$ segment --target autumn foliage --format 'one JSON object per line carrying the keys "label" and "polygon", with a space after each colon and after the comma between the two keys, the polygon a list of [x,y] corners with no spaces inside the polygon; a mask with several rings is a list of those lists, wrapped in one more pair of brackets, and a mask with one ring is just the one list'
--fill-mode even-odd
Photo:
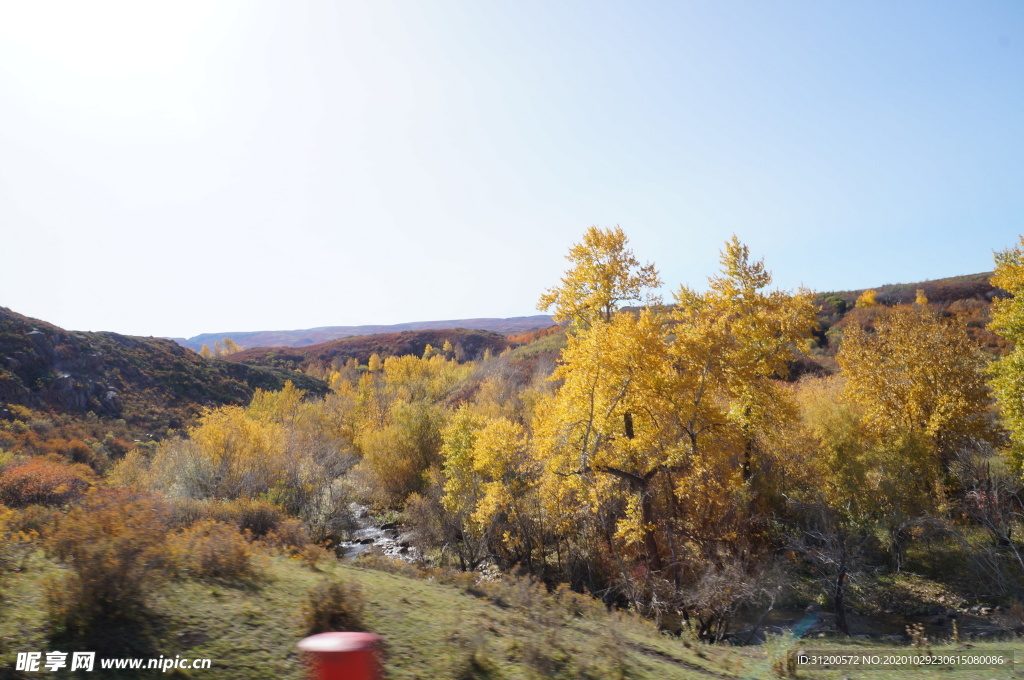
{"label": "autumn foliage", "polygon": [[45,542],[47,552],[68,566],[68,573],[50,584],[47,595],[51,618],[69,628],[82,628],[101,621],[130,619],[143,613],[146,595],[161,584],[167,572],[168,558],[165,548],[165,529],[168,517],[168,505],[160,498],[108,491],[94,493],[60,520]]}
{"label": "autumn foliage", "polygon": [[186,575],[204,578],[229,579],[252,578],[258,573],[258,567],[252,547],[239,532],[236,527],[212,520],[201,520],[173,537],[169,549],[170,556],[176,568]]}
{"label": "autumn foliage", "polygon": [[[127,432],[58,437],[48,419],[20,410],[4,429],[19,449],[0,458],[0,502],[9,507],[4,526],[40,526],[48,553],[67,567],[66,577],[49,591],[54,618],[69,626],[138,615],[150,591],[168,578],[258,581],[266,554],[287,555],[313,566],[354,531],[353,509],[404,522],[403,537],[424,559],[445,567],[527,572],[524,582],[594,595],[610,606],[629,607],[711,643],[729,638],[738,613],[771,608],[794,578],[817,589],[842,633],[852,598],[865,596],[857,578],[906,570],[913,547],[938,536],[979,567],[981,587],[1007,598],[1024,579],[1024,547],[1019,543],[1024,437],[1021,342],[1024,257],[1020,248],[999,253],[995,281],[1012,296],[997,299],[990,330],[986,300],[952,300],[947,286],[889,287],[815,297],[807,290],[775,290],[770,270],[735,236],[723,245],[719,270],[703,288],[679,287],[667,302],[659,298],[660,274],[633,254],[623,230],[593,228],[569,250],[569,270],[539,300],[563,325],[509,340],[479,335],[478,353],[444,335],[392,338],[417,350],[397,354],[361,340],[277,353],[248,350],[234,358],[265,359],[304,369],[331,387],[326,397],[299,389],[255,390],[250,403],[208,407],[166,437],[129,444]],[[362,599],[344,583],[324,582],[310,597],[308,629],[360,624]]]}
{"label": "autumn foliage", "polygon": [[53,506],[60,506],[76,500],[95,482],[95,476],[90,468],[81,464],[68,464],[41,457],[33,457],[26,460],[12,463],[0,470],[0,502],[11,507],[21,507],[34,504]]}

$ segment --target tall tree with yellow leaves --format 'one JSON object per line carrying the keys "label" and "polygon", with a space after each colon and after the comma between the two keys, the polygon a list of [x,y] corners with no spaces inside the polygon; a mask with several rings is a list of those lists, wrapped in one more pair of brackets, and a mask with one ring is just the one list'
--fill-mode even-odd
{"label": "tall tree with yellow leaves", "polygon": [[[751,450],[739,465],[730,466],[739,444],[769,409],[772,393],[768,382],[787,368],[789,359],[816,324],[809,293],[764,292],[772,279],[762,262],[750,262],[749,250],[734,237],[722,253],[722,275],[712,279],[708,293],[697,293],[683,287],[677,296],[678,306],[666,315],[647,308],[638,314],[614,313],[608,322],[595,323],[570,339],[554,378],[564,380],[551,408],[543,417],[541,446],[549,452],[549,465],[556,487],[567,488],[583,503],[596,504],[596,495],[616,493],[600,476],[615,478],[627,494],[627,514],[619,521],[619,536],[627,542],[642,545],[648,564],[657,572],[664,564],[657,534],[667,530],[673,564],[679,560],[664,512],[674,513],[689,502],[695,514],[727,514],[741,483],[740,468],[749,469]],[[693,534],[693,524],[683,532]]]}
{"label": "tall tree with yellow leaves", "polygon": [[868,437],[872,440],[869,452],[875,514],[884,522],[889,533],[891,557],[897,570],[902,566],[907,538],[903,528],[905,522],[946,507],[946,478],[955,453],[960,447],[999,440],[987,416],[990,399],[984,376],[985,360],[961,323],[941,317],[926,306],[908,305],[887,310],[875,320],[873,332],[854,324],[845,331],[837,357],[845,382],[843,398],[858,407]]}
{"label": "tall tree with yellow leaves", "polygon": [[615,492],[596,477],[606,476],[618,480],[634,498],[631,536],[641,539],[651,567],[660,571],[662,562],[655,535],[655,513],[651,485],[653,479],[672,460],[677,448],[670,434],[667,442],[659,413],[664,404],[655,386],[667,368],[663,328],[660,317],[648,309],[636,316],[624,313],[613,316],[609,323],[598,323],[577,336],[570,336],[553,379],[564,380],[551,408],[541,415],[541,436],[538,443],[547,458],[549,473],[549,496],[561,500],[568,494],[584,505],[596,509],[602,495]]}
{"label": "tall tree with yellow leaves", "polygon": [[855,302],[855,308],[861,309],[862,308],[870,308],[877,305],[877,292],[872,289],[867,289],[862,292]]}
{"label": "tall tree with yellow leaves", "polygon": [[1010,451],[1011,461],[1018,473],[1024,473],[1024,236],[1020,236],[1020,245],[996,253],[995,260],[996,267],[991,283],[1010,293],[1010,298],[997,298],[993,300],[992,321],[989,328],[1014,344],[1010,353],[996,361],[990,367],[991,383],[1002,417],[1003,423],[1009,431],[1012,444]]}
{"label": "tall tree with yellow leaves", "polygon": [[766,290],[773,278],[762,261],[751,261],[748,247],[733,236],[721,254],[721,275],[711,278],[708,290],[702,294],[682,286],[676,295],[677,304],[669,316],[673,329],[670,348],[677,381],[676,394],[686,395],[680,402],[681,423],[694,457],[699,451],[699,440],[728,424],[738,428],[745,442],[741,468],[744,479],[750,479],[753,453],[752,431],[774,410],[781,395],[771,388],[772,380],[784,376],[794,355],[802,350],[817,324],[811,294],[804,289],[796,293]]}
{"label": "tall tree with yellow leaves", "polygon": [[561,323],[570,322],[575,326],[584,328],[599,320],[607,323],[623,302],[652,303],[657,299],[648,291],[661,285],[660,277],[652,264],[641,265],[627,245],[629,241],[621,228],[601,229],[592,225],[584,234],[583,241],[572,246],[566,258],[573,265],[561,279],[561,285],[550,289],[539,299],[538,310],[545,311],[554,308],[554,319]]}
{"label": "tall tree with yellow leaves", "polygon": [[935,458],[934,462],[945,470],[956,447],[968,440],[994,441],[995,436],[987,417],[990,396],[984,380],[985,360],[963,326],[954,320],[942,318],[929,308],[917,305],[890,309],[877,320],[873,332],[856,325],[846,329],[837,358],[845,380],[845,398],[860,405],[870,430],[891,440],[904,436],[924,437]]}

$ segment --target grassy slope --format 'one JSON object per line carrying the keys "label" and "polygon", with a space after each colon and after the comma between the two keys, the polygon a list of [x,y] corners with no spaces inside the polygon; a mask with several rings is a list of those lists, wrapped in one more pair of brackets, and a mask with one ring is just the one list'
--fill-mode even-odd
{"label": "grassy slope", "polygon": [[[261,582],[245,586],[175,581],[156,594],[147,624],[123,631],[105,631],[106,640],[121,640],[122,647],[107,656],[182,656],[214,659],[212,669],[167,675],[218,680],[296,679],[306,677],[294,644],[302,637],[301,612],[308,590],[320,579],[334,574],[359,584],[367,602],[366,618],[369,628],[385,637],[387,648],[387,676],[390,680],[428,678],[467,678],[622,677],[614,669],[620,664],[627,678],[772,678],[766,647],[706,647],[659,635],[649,624],[624,615],[610,615],[584,604],[582,617],[527,592],[502,598],[484,597],[476,590],[332,563],[315,572],[279,557],[272,559]],[[30,568],[7,578],[0,610],[0,677],[20,677],[11,671],[16,651],[81,650],[96,649],[71,642],[53,642],[46,640],[40,584],[56,570],[38,557]],[[799,671],[799,678],[1014,678],[1009,672],[920,670],[899,671]],[[1024,661],[1024,649],[1019,643],[978,643],[973,651],[1017,649],[1018,658]],[[908,648],[849,642],[841,646],[877,653],[892,649],[906,654]],[[153,677],[154,671],[105,672],[103,678]],[[841,645],[817,640],[798,642],[802,649],[835,648]]]}

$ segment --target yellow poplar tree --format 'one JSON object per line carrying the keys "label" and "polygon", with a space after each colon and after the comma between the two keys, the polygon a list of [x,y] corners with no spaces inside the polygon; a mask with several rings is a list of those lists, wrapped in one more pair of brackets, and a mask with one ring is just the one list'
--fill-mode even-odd
{"label": "yellow poplar tree", "polygon": [[252,400],[246,410],[247,415],[253,419],[283,424],[289,424],[297,420],[302,409],[305,396],[305,392],[296,388],[289,379],[282,389],[276,392],[257,389]]}
{"label": "yellow poplar tree", "polygon": [[869,308],[877,305],[877,292],[871,288],[863,291],[854,304],[856,308]]}
{"label": "yellow poplar tree", "polygon": [[769,381],[785,371],[795,351],[816,324],[809,293],[764,292],[772,279],[761,261],[751,262],[748,249],[734,237],[722,253],[722,275],[712,279],[706,294],[682,288],[677,296],[678,307],[663,315],[647,308],[638,314],[615,313],[607,323],[595,323],[569,340],[554,378],[564,380],[546,419],[555,423],[544,428],[551,472],[581,500],[593,504],[598,494],[615,492],[594,476],[612,477],[623,484],[628,494],[627,515],[620,523],[620,536],[630,543],[642,543],[652,569],[659,570],[662,564],[656,534],[660,521],[653,482],[666,474],[679,501],[692,509],[692,519],[710,519],[715,532],[728,531],[718,519],[734,511],[740,479],[736,453],[744,436],[769,412],[774,393]]}
{"label": "yellow poplar tree", "polygon": [[761,260],[752,263],[748,248],[733,236],[721,254],[721,275],[711,278],[707,292],[701,294],[682,286],[676,295],[677,306],[669,315],[673,330],[670,351],[673,362],[679,406],[677,410],[693,456],[699,453],[699,440],[728,424],[739,427],[745,441],[745,452],[741,466],[745,479],[751,475],[751,431],[772,412],[777,410],[780,393],[771,388],[772,380],[784,376],[792,359],[805,345],[817,323],[811,295],[806,289],[793,294],[782,291],[766,291],[773,278]]}
{"label": "yellow poplar tree", "polygon": [[863,408],[868,426],[877,434],[893,438],[903,435],[923,436],[930,444],[938,463],[946,466],[956,446],[969,439],[992,440],[994,436],[986,415],[990,400],[984,377],[985,360],[963,325],[954,320],[942,318],[925,306],[904,306],[889,310],[876,321],[873,333],[855,324],[846,330],[837,358],[845,380],[845,398]]}
{"label": "yellow poplar tree", "polygon": [[630,495],[637,496],[632,508],[630,536],[641,539],[654,569],[660,568],[660,557],[654,534],[655,511],[649,487],[652,480],[663,467],[672,462],[677,450],[671,437],[666,442],[658,415],[660,404],[656,385],[663,379],[666,359],[663,329],[659,317],[650,310],[644,310],[637,316],[626,313],[615,314],[609,323],[598,323],[582,333],[570,337],[552,379],[564,381],[550,409],[542,415],[544,436],[541,446],[547,452],[551,483],[563,489],[551,491],[554,499],[567,492],[585,505],[596,509],[602,495],[611,491],[606,483],[595,480],[595,476],[608,476],[624,484]]}
{"label": "yellow poplar tree", "polygon": [[162,484],[173,492],[178,487],[187,488],[189,495],[222,498],[255,497],[267,491],[279,480],[286,470],[286,441],[284,429],[276,423],[256,421],[248,417],[242,408],[233,406],[204,410],[197,425],[188,429],[189,439],[184,441],[171,440],[160,447],[153,461],[152,470],[160,472]]}
{"label": "yellow poplar tree", "polygon": [[561,285],[550,289],[539,299],[538,310],[545,311],[554,308],[554,319],[560,323],[571,322],[574,326],[586,327],[597,320],[608,322],[623,302],[634,302],[650,304],[656,300],[645,291],[662,285],[655,267],[651,264],[641,265],[627,245],[629,241],[621,228],[601,229],[592,225],[584,234],[583,241],[572,246],[566,258],[573,265],[561,279]]}
{"label": "yellow poplar tree", "polygon": [[989,328],[1014,344],[1010,353],[994,362],[990,367],[992,387],[1005,425],[1009,431],[1012,444],[1010,453],[1012,462],[1018,471],[1024,473],[1024,236],[1021,236],[1019,246],[998,252],[995,257],[995,270],[991,283],[1009,293],[1010,297],[993,299],[992,320]]}
{"label": "yellow poplar tree", "polygon": [[229,337],[224,337],[222,343],[222,348],[225,355],[233,354],[244,350],[239,344]]}

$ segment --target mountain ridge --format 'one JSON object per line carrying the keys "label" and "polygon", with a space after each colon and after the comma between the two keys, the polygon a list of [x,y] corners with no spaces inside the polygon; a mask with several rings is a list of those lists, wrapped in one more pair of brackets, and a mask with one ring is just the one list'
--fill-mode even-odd
{"label": "mountain ridge", "polygon": [[229,337],[245,349],[260,347],[305,347],[348,337],[396,333],[407,331],[462,329],[489,331],[505,335],[527,332],[554,325],[552,317],[548,315],[534,315],[507,318],[491,317],[445,320],[409,322],[397,324],[368,324],[348,326],[324,326],[306,329],[263,331],[205,333],[187,338],[167,338],[197,352],[206,344],[212,348],[213,343]]}

